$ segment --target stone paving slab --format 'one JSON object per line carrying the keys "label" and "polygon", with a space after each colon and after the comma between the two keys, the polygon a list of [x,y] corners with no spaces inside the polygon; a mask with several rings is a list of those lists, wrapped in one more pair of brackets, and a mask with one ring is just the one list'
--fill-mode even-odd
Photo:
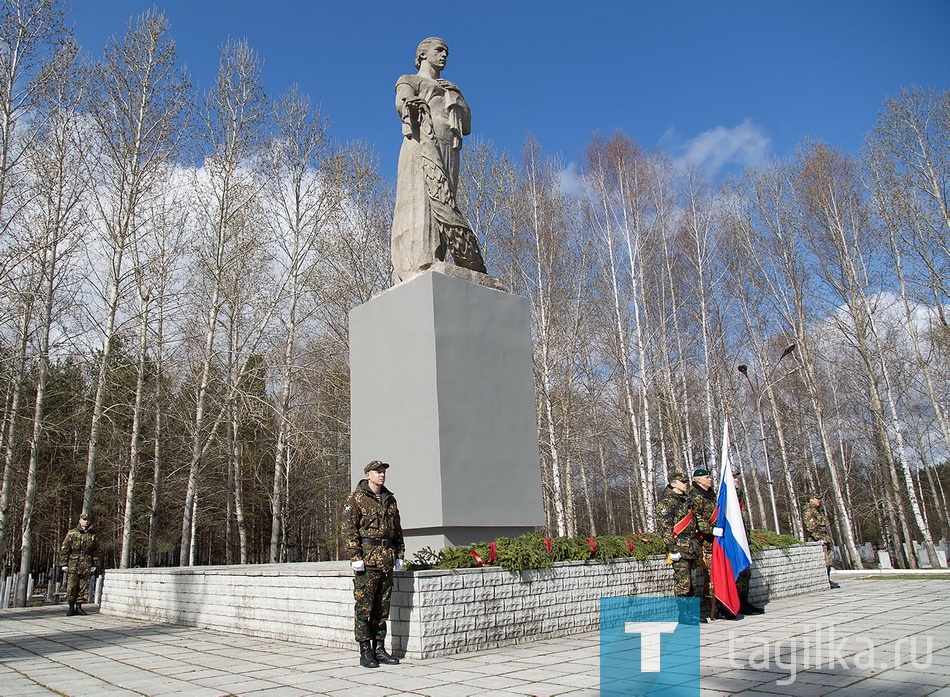
{"label": "stone paving slab", "polygon": [[[492,650],[402,663],[369,671],[360,667],[355,647],[350,651],[241,636],[201,629],[155,624],[98,614],[66,619],[62,605],[0,611],[0,694],[6,696],[77,695],[224,697],[228,695],[275,697],[318,695],[363,697],[409,695],[436,697],[597,695],[599,683],[599,635],[595,632]],[[701,697],[737,696],[789,696],[882,697],[886,695],[950,697],[950,574],[934,575],[841,576],[842,589],[768,603],[765,615],[701,625]]]}

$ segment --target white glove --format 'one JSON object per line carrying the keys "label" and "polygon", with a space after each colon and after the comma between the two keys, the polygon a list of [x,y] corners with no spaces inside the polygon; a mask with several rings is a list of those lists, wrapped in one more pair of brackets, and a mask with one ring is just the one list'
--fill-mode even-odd
{"label": "white glove", "polygon": [[359,560],[351,562],[351,566],[354,572],[363,572],[365,569],[365,564],[364,560]]}
{"label": "white glove", "polygon": [[90,568],[90,572],[93,573],[95,572],[97,567],[93,566],[91,567]]}
{"label": "white glove", "polygon": [[675,552],[670,554],[669,555],[670,560],[674,562],[678,561],[681,559],[681,555],[679,552]]}
{"label": "white glove", "polygon": [[65,566],[65,565],[61,567],[61,569],[63,572],[67,572],[68,570],[68,566]]}
{"label": "white glove", "polygon": [[712,534],[716,537],[722,537],[724,533],[724,532],[723,528],[719,527],[714,527],[712,531]]}
{"label": "white glove", "polygon": [[403,569],[404,565],[404,560],[399,558],[398,557],[395,561],[395,570],[399,571]]}

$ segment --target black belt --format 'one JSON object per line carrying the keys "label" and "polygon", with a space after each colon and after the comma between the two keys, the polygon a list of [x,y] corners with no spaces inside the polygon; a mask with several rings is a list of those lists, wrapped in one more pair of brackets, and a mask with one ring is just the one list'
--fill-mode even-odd
{"label": "black belt", "polygon": [[373,538],[361,538],[361,546],[373,546],[382,547],[386,548],[390,546],[391,541],[387,539]]}

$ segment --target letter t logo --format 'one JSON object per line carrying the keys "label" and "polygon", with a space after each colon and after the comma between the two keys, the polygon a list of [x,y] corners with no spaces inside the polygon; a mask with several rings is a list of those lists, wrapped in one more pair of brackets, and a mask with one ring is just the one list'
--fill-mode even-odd
{"label": "letter t logo", "polygon": [[659,672],[661,664],[661,644],[660,635],[674,632],[679,622],[626,622],[624,626],[625,634],[641,634],[641,663],[640,668],[641,672]]}

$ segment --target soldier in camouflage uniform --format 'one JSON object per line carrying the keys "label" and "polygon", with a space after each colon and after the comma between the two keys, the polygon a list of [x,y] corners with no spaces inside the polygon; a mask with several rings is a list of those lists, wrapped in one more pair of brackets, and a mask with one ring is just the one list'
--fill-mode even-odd
{"label": "soldier in camouflage uniform", "polygon": [[657,504],[656,514],[659,531],[667,548],[668,558],[673,565],[674,581],[674,595],[681,597],[702,597],[704,576],[701,564],[701,550],[696,535],[696,517],[690,505],[690,500],[687,494],[689,477],[685,474],[671,474],[667,487]]}
{"label": "soldier in camouflage uniform", "polygon": [[88,614],[81,607],[89,595],[89,576],[98,567],[98,546],[95,533],[92,529],[89,516],[84,513],[79,516],[78,525],[67,533],[61,546],[60,561],[62,571],[67,574],[67,597],[68,605],[67,616]]}
{"label": "soldier in camouflage uniform", "polygon": [[[697,530],[696,537],[700,544],[702,552],[702,565],[704,578],[703,601],[711,616],[712,604],[715,600],[713,584],[711,578],[712,555],[714,538],[713,531],[718,513],[718,497],[709,470],[701,467],[694,470],[692,481],[688,494],[691,506],[696,516]],[[718,614],[729,619],[735,619],[735,616],[720,604],[718,608]]]}
{"label": "soldier in camouflage uniform", "polygon": [[[740,602],[740,612],[745,615],[756,614],[761,614],[765,612],[763,608],[754,605],[748,600],[749,586],[751,575],[751,566],[741,571],[736,580],[737,591]],[[747,538],[751,542],[751,519],[747,508],[740,478],[740,472],[739,468],[734,468],[733,473],[743,524]]]}
{"label": "soldier in camouflage uniform", "polygon": [[386,628],[393,584],[393,571],[402,568],[405,548],[399,513],[395,497],[385,486],[386,471],[390,464],[375,460],[363,467],[367,478],[360,481],[345,502],[343,521],[343,539],[354,571],[355,625],[355,637],[360,646],[360,662],[363,667],[376,668],[381,664],[399,664],[398,660],[385,651]]}
{"label": "soldier in camouflage uniform", "polygon": [[830,522],[821,505],[821,497],[819,493],[814,493],[809,496],[809,500],[803,509],[803,517],[804,525],[809,541],[822,541],[829,583],[831,588],[839,588],[838,584],[830,580],[830,572],[833,560],[832,549],[833,543],[830,531]]}

